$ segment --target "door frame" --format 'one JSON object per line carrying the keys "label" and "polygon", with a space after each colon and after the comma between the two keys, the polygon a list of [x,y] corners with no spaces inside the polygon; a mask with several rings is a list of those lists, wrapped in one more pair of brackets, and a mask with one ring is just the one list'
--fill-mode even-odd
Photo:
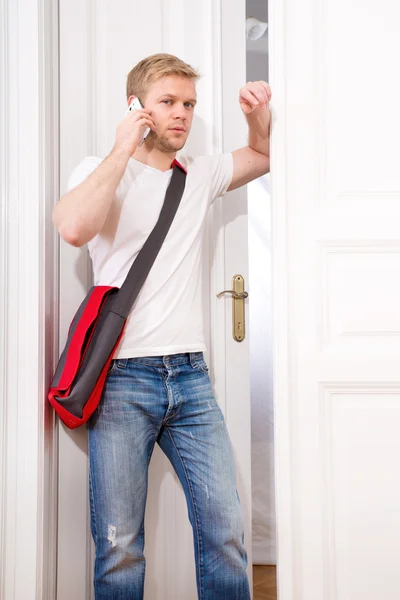
{"label": "door frame", "polygon": [[293,533],[294,529],[292,503],[292,479],[293,481],[291,438],[291,419],[289,357],[288,288],[288,260],[287,253],[288,233],[287,229],[288,211],[286,196],[286,143],[287,112],[286,73],[287,67],[285,38],[286,34],[286,16],[288,7],[285,0],[268,0],[269,68],[269,82],[272,90],[271,117],[271,162],[270,185],[271,207],[272,267],[272,321],[273,325],[272,340],[273,372],[274,438],[275,503],[276,517],[277,569],[278,600],[293,600],[295,594],[293,573],[294,563]]}
{"label": "door frame", "polygon": [[54,600],[56,585],[57,482],[57,448],[56,419],[47,399],[48,385],[58,359],[58,333],[55,325],[58,317],[58,239],[51,218],[54,199],[58,194],[58,122],[58,5],[50,0],[0,0],[0,82],[0,129],[0,166],[2,193],[0,272],[4,283],[0,298],[0,345],[3,351],[0,363],[1,384],[0,467],[0,598],[10,600]]}

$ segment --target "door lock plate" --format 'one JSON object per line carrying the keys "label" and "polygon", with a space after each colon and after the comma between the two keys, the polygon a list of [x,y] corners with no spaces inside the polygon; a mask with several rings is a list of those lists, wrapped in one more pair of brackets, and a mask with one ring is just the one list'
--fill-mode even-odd
{"label": "door lock plate", "polygon": [[225,294],[232,294],[232,309],[233,329],[232,334],[234,339],[238,342],[242,342],[245,338],[245,309],[244,300],[248,297],[248,293],[244,291],[244,278],[240,275],[235,275],[232,280],[232,290],[226,290],[217,294],[218,298]]}

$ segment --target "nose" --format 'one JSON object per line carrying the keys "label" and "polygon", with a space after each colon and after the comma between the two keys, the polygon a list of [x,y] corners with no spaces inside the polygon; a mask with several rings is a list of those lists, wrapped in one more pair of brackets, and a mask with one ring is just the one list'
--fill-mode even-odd
{"label": "nose", "polygon": [[174,118],[176,119],[185,120],[186,118],[186,109],[183,103],[175,103]]}

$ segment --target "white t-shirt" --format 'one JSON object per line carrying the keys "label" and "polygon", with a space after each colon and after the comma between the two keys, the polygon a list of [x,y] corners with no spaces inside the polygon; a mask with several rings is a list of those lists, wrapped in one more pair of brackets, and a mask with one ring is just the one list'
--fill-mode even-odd
{"label": "white t-shirt", "polygon": [[[187,171],[185,190],[173,222],[161,249],[128,318],[124,334],[114,354],[114,358],[127,358],[164,355],[205,350],[202,308],[202,246],[205,221],[208,210],[215,198],[224,194],[231,183],[233,172],[233,159],[231,153],[217,155],[201,156],[195,158],[179,155],[177,159]],[[121,287],[132,264],[157,221],[173,171],[162,171],[130,158],[125,172],[118,187],[102,230],[87,244],[93,266],[94,285],[107,285]],[[69,190],[81,183],[103,160],[96,157],[86,157],[74,170],[68,182]]]}

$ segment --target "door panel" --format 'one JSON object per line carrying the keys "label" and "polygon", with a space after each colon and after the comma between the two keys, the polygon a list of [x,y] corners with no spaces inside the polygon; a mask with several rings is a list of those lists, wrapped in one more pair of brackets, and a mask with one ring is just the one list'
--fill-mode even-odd
{"label": "door panel", "polygon": [[393,558],[399,551],[399,514],[400,481],[395,462],[400,450],[398,437],[399,415],[399,358],[400,346],[398,305],[400,178],[395,162],[398,156],[400,86],[390,67],[391,57],[399,54],[398,6],[389,0],[382,3],[337,0],[295,2],[288,0],[278,7],[271,2],[270,21],[270,61],[274,108],[271,180],[274,248],[274,324],[275,438],[278,545],[279,600],[351,600],[394,599],[400,595],[400,578]]}

